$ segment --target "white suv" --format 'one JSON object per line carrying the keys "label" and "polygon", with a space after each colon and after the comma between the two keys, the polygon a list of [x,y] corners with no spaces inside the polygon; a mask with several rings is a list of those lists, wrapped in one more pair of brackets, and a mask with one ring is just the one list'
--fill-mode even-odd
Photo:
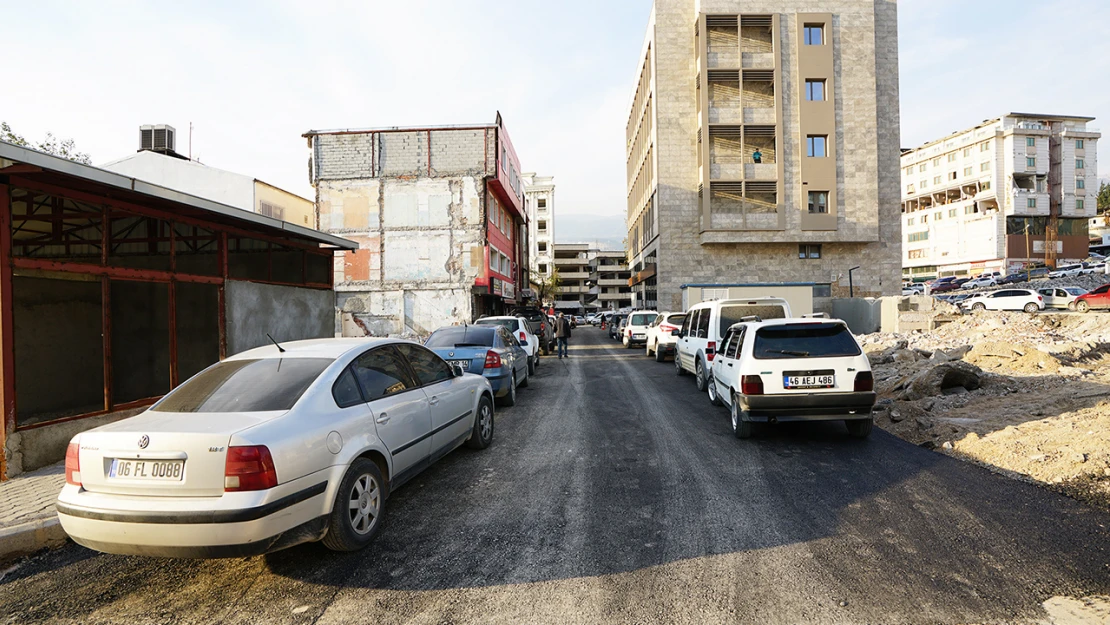
{"label": "white suv", "polygon": [[1045,308],[1043,296],[1030,289],[1003,289],[967,299],[960,302],[959,306],[973,311],[992,310],[1011,310],[1018,311],[1023,310],[1028,313],[1035,313]]}
{"label": "white suv", "polygon": [[705,390],[709,368],[712,363],[716,349],[727,330],[734,324],[749,316],[757,316],[763,319],[787,318],[792,316],[788,301],[773,296],[746,299],[720,300],[700,303],[690,307],[681,329],[675,334],[677,338],[675,356],[676,373],[681,376],[691,372],[695,375],[698,390]]}
{"label": "white suv", "polygon": [[754,422],[844,420],[850,435],[856,438],[867,438],[873,426],[872,409],[875,402],[874,382],[869,361],[844,321],[828,319],[794,319],[741,322],[730,327],[713,362],[708,389],[710,401],[715,405],[725,404],[730,407],[733,432],[739,438],[750,438]]}
{"label": "white suv", "polygon": [[664,312],[659,314],[648,329],[645,350],[647,356],[654,356],[657,362],[663,362],[666,357],[673,354],[677,340],[674,333],[680,329],[686,317],[686,313],[676,313]]}
{"label": "white suv", "polygon": [[658,312],[650,310],[637,310],[628,315],[627,322],[622,332],[622,342],[625,347],[630,349],[638,345],[645,345],[647,341],[647,332],[649,327],[658,316]]}

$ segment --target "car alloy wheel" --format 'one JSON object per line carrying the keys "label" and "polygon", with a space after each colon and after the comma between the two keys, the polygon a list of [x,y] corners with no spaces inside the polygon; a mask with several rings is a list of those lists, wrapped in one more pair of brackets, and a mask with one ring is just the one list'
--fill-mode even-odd
{"label": "car alloy wheel", "polygon": [[685,371],[682,367],[680,357],[676,348],[674,359],[676,373],[678,376],[682,376],[687,375]]}
{"label": "car alloy wheel", "polygon": [[1090,308],[1089,304],[1085,301],[1081,301],[1076,304],[1076,310],[1081,313],[1085,313],[1089,312]]}
{"label": "car alloy wheel", "polygon": [[753,432],[753,423],[743,420],[739,406],[739,398],[733,393],[730,409],[731,424],[734,436],[740,439],[746,439],[751,437]]}
{"label": "car alloy wheel", "polygon": [[980,302],[972,305],[971,309],[974,311],[984,311],[986,308],[985,304],[984,304]]}
{"label": "car alloy wheel", "polygon": [[493,419],[493,407],[488,397],[483,397],[480,401],[477,410],[477,416],[475,420],[472,433],[470,437],[466,442],[467,446],[473,449],[484,449],[490,445],[492,440],[494,426]]}
{"label": "car alloy wheel", "polygon": [[715,380],[711,377],[707,380],[708,394],[711,405],[716,406],[720,406],[722,403],[718,395]]}
{"label": "car alloy wheel", "polygon": [[381,490],[375,478],[368,473],[364,473],[355,479],[348,496],[349,512],[351,527],[354,532],[362,536],[371,532],[378,522],[381,502]]}
{"label": "car alloy wheel", "polygon": [[1037,304],[1030,302],[1024,308],[1024,312],[1032,314],[1038,312],[1039,308]]}
{"label": "car alloy wheel", "polygon": [[698,390],[702,391],[706,390],[706,380],[704,372],[704,367],[700,358],[696,362],[695,367],[696,385]]}

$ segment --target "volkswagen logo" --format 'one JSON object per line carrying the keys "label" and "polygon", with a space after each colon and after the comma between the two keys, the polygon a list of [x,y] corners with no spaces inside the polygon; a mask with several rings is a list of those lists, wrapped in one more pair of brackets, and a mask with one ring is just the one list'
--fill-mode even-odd
{"label": "volkswagen logo", "polygon": [[144,449],[150,444],[150,440],[148,435],[144,435],[139,439],[138,444],[139,448]]}

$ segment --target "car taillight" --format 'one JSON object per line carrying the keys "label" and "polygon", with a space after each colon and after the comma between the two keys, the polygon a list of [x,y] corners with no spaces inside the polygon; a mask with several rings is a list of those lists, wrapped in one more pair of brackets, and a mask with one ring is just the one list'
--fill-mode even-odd
{"label": "car taillight", "polygon": [[82,486],[82,480],[80,471],[79,450],[79,444],[72,442],[68,444],[65,457],[65,479],[66,483],[77,486]]}
{"label": "car taillight", "polygon": [[1037,296],[1038,301],[1043,301],[1043,300],[1042,296],[1037,295],[1039,296]]}
{"label": "car taillight", "polygon": [[679,328],[673,325],[665,324],[660,324],[659,328],[661,332],[672,333]]}
{"label": "car taillight", "polygon": [[519,334],[519,340],[522,342],[527,342],[527,337],[525,332],[521,331]]}
{"label": "car taillight", "polygon": [[706,348],[706,357],[707,361],[712,362],[714,358],[715,354],[715,349],[716,343],[713,341],[708,341]]}
{"label": "car taillight", "polygon": [[854,392],[870,392],[874,390],[874,379],[872,373],[869,371],[861,371],[856,374],[854,385]]}
{"label": "car taillight", "polygon": [[745,395],[762,395],[764,391],[762,379],[760,375],[744,375],[741,379],[741,393]]}
{"label": "car taillight", "polygon": [[540,328],[541,332],[541,334],[544,332],[546,327],[544,323],[541,322]]}
{"label": "car taillight", "polygon": [[491,350],[487,352],[484,365],[484,368],[500,368],[502,365],[502,360],[499,354]]}
{"label": "car taillight", "polygon": [[276,470],[270,453],[267,446],[228,446],[225,464],[225,492],[263,490],[272,488],[278,485]]}

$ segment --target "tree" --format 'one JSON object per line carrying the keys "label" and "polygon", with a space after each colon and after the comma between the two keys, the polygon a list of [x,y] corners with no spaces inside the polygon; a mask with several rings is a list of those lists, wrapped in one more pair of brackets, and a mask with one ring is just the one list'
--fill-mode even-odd
{"label": "tree", "polygon": [[538,272],[532,272],[532,282],[537,285],[537,289],[536,298],[541,306],[548,304],[553,303],[560,290],[561,279],[557,268],[553,268],[551,275],[547,276]]}
{"label": "tree", "polygon": [[1100,214],[1110,209],[1110,183],[1102,182],[1097,197],[1097,209]]}
{"label": "tree", "polygon": [[48,131],[44,140],[34,144],[22,136],[14,132],[6,122],[0,121],[0,141],[10,143],[22,147],[30,148],[84,164],[91,164],[90,156],[86,153],[77,151],[74,139],[60,140]]}

